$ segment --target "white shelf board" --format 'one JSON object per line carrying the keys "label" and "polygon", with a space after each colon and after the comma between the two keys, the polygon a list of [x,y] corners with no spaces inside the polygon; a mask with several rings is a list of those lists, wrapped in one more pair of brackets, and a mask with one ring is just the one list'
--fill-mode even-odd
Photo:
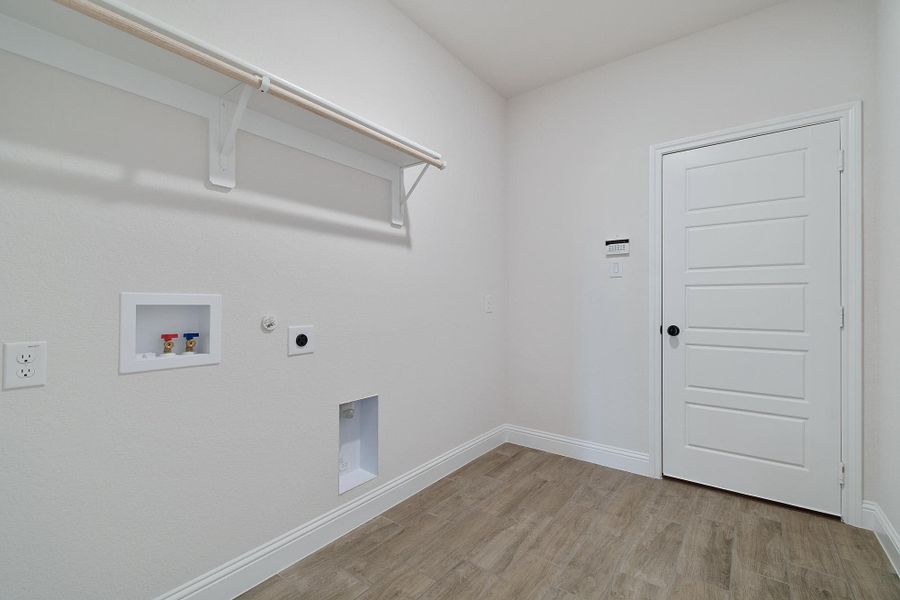
{"label": "white shelf board", "polygon": [[[0,0],[0,49],[205,118],[209,121],[210,182],[227,189],[236,186],[234,152],[220,156],[221,135],[227,130],[243,85],[224,75],[49,0]],[[267,94],[253,92],[238,125],[238,129],[388,180],[391,185],[392,204],[391,223],[398,227],[404,224],[406,202],[424,173],[424,167],[411,186],[405,181],[405,169],[419,165],[429,166],[420,159],[354,130]],[[280,85],[292,86],[310,100],[443,163],[439,154],[310,93],[289,82],[280,81]],[[158,22],[152,24],[150,16],[133,17],[184,43],[223,56],[229,55]],[[263,70],[239,61],[249,71],[277,79]],[[99,5],[119,6],[118,0],[102,0]]]}
{"label": "white shelf board", "polygon": [[[191,61],[49,0],[0,0],[0,12],[14,19],[101,53],[189,86],[218,98],[225,97],[238,85],[236,81]],[[264,94],[253,94],[247,108],[376,157],[399,168],[422,164],[418,159],[324,118]],[[390,132],[392,136],[403,140],[436,156],[435,152]]]}
{"label": "white shelf board", "polygon": [[371,480],[375,478],[376,475],[359,467],[358,469],[344,473],[339,476],[339,494],[342,494]]}

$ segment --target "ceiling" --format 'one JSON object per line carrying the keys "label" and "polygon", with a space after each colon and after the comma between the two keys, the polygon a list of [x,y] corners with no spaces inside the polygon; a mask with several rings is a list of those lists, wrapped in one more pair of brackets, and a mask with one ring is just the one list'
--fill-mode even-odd
{"label": "ceiling", "polygon": [[785,0],[391,0],[398,8],[484,80],[505,96],[509,97],[554,81],[779,3]]}

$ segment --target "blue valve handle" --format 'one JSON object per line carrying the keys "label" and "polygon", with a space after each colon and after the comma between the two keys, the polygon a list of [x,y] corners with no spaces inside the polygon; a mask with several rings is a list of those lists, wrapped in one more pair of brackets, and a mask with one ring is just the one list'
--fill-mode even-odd
{"label": "blue valve handle", "polygon": [[183,333],[182,336],[185,340],[190,340],[198,337],[201,335],[198,333]]}

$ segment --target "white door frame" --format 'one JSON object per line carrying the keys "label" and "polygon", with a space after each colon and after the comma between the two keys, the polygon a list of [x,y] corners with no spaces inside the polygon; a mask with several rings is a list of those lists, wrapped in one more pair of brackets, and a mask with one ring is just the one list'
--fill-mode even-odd
{"label": "white door frame", "polygon": [[[666,154],[812,125],[837,121],[840,125],[844,167],[841,179],[841,245],[842,301],[845,311],[845,325],[842,330],[841,453],[845,469],[841,511],[843,522],[861,527],[862,499],[862,252],[862,103],[858,101],[842,105],[651,146],[650,151],[649,245],[650,249],[649,356],[650,363],[649,400],[649,446],[650,476],[662,478],[662,337],[660,333],[662,310],[662,161]],[[835,478],[840,476],[836,465]]]}

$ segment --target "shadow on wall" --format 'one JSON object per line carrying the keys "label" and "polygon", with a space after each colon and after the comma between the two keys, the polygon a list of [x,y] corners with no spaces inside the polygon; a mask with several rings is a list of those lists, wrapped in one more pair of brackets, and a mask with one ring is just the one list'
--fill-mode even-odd
{"label": "shadow on wall", "polygon": [[[196,153],[196,145],[170,152],[168,156],[142,162],[140,150],[126,162],[113,159],[114,148],[105,148],[102,156],[80,155],[60,147],[46,148],[7,138],[0,138],[0,163],[3,178],[35,189],[85,197],[86,201],[154,205],[167,211],[186,211],[223,219],[247,221],[369,240],[373,242],[411,247],[409,217],[403,229],[391,227],[391,185],[389,181],[240,131],[237,146],[237,188],[227,191],[210,185],[206,173],[197,173],[196,157],[186,157],[183,153]],[[139,144],[139,140],[119,141],[118,146]]]}

